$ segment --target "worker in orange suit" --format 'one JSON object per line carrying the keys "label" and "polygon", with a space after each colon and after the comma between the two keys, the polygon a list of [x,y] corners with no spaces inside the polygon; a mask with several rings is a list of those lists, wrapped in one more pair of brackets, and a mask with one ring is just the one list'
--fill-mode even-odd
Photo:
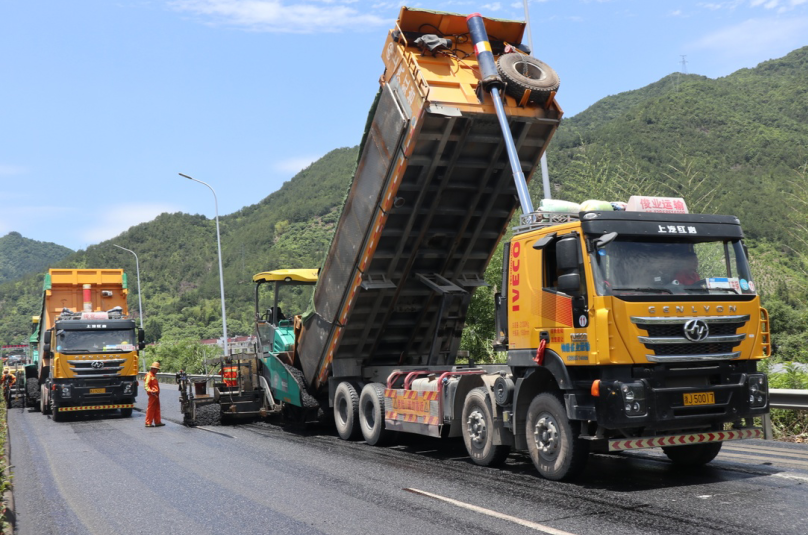
{"label": "worker in orange suit", "polygon": [[159,395],[160,387],[156,375],[160,367],[160,363],[155,361],[146,375],[144,387],[148,396],[145,427],[157,427],[164,426],[161,419]]}
{"label": "worker in orange suit", "polygon": [[3,395],[6,402],[7,406],[10,405],[11,390],[16,382],[16,376],[9,370],[4,370],[2,378]]}

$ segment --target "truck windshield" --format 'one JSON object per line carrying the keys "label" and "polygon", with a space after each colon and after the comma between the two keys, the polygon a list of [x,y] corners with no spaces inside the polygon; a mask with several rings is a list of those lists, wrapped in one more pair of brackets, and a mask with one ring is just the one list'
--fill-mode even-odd
{"label": "truck windshield", "polygon": [[57,351],[66,353],[75,352],[86,352],[90,353],[105,352],[127,352],[135,350],[134,330],[130,329],[122,330],[57,330]]}
{"label": "truck windshield", "polygon": [[755,288],[740,240],[708,241],[693,243],[666,241],[654,241],[641,238],[619,236],[614,241],[593,250],[592,261],[598,295],[621,295],[666,294],[695,295],[703,294],[724,295],[755,295]]}

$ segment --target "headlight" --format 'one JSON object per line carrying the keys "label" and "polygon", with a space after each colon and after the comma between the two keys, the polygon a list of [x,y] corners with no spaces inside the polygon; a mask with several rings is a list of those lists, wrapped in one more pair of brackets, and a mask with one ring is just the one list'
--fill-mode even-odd
{"label": "headlight", "polygon": [[72,396],[72,392],[71,385],[62,385],[61,388],[61,397],[64,398],[69,398]]}
{"label": "headlight", "polygon": [[643,383],[639,382],[633,383],[625,383],[620,386],[620,391],[622,395],[625,411],[627,416],[644,416],[647,412],[645,404],[645,387]]}
{"label": "headlight", "polygon": [[124,382],[123,385],[123,393],[126,394],[131,394],[132,392],[133,387],[133,383],[131,382]]}
{"label": "headlight", "polygon": [[768,387],[766,374],[750,374],[748,378],[749,398],[750,408],[761,408],[766,406],[768,395]]}

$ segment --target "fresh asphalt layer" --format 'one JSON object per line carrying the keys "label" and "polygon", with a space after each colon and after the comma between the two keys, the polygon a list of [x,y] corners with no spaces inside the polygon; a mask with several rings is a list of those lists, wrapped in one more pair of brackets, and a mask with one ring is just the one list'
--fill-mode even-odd
{"label": "fresh asphalt layer", "polygon": [[[164,384],[161,399],[165,428],[144,428],[144,413],[136,411],[130,419],[116,415],[77,415],[58,423],[33,410],[10,410],[9,419],[18,533],[25,535],[139,533],[205,534],[209,533],[452,534],[572,533],[577,534],[805,534],[804,510],[808,509],[808,446],[757,440],[727,444],[718,459],[706,467],[689,473],[676,469],[656,450],[617,455],[591,455],[586,473],[575,483],[556,483],[539,478],[526,455],[515,452],[503,468],[482,468],[470,463],[461,442],[406,436],[396,445],[382,448],[340,440],[331,429],[285,427],[272,422],[198,429],[181,426],[175,385]],[[136,407],[145,409],[146,397],[141,392]]]}

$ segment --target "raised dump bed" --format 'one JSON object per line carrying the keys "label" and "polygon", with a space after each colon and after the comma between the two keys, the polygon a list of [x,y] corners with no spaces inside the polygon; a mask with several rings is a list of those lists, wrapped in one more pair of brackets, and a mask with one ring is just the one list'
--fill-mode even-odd
{"label": "raised dump bed", "polygon": [[[389,32],[382,56],[385,66],[380,91],[371,110],[355,175],[314,294],[315,313],[306,322],[297,347],[305,377],[314,391],[327,383],[327,377],[369,377],[368,366],[445,366],[454,363],[472,291],[483,283],[483,273],[519,202],[502,134],[490,95],[482,90],[465,16],[403,8],[395,28]],[[530,179],[563,114],[552,93],[539,104],[506,96],[504,104],[524,175]],[[524,22],[484,19],[495,58],[502,54],[506,45],[522,43]],[[452,39],[451,48],[433,54],[414,43],[425,32]]]}

